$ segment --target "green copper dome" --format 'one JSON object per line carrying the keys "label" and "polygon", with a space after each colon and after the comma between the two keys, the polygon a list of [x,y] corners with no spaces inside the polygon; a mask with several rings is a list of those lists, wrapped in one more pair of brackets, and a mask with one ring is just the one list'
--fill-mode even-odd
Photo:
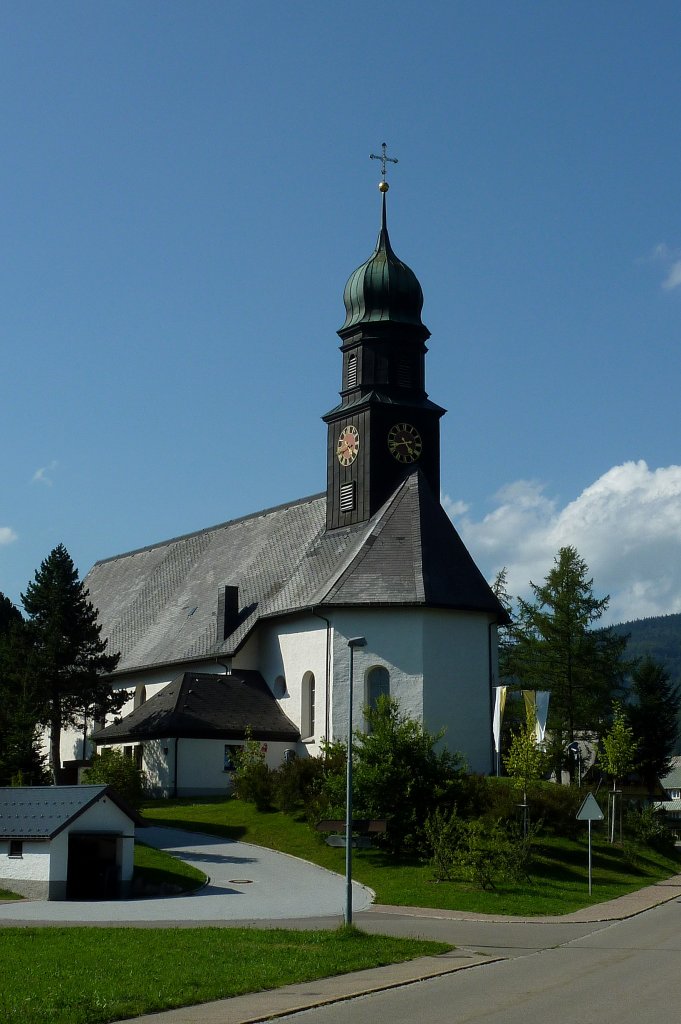
{"label": "green copper dome", "polygon": [[344,292],[346,319],[339,331],[344,331],[362,324],[385,322],[423,326],[421,316],[423,297],[421,286],[413,271],[396,256],[390,244],[386,220],[386,196],[384,191],[382,207],[382,222],[375,250],[371,257],[353,272],[347,282]]}

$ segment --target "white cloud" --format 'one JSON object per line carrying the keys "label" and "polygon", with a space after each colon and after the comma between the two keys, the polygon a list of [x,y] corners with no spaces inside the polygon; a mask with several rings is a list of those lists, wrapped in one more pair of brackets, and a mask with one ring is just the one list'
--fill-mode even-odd
{"label": "white cloud", "polygon": [[681,260],[676,260],[671,266],[668,271],[662,286],[667,290],[671,290],[680,286],[681,286]]}
{"label": "white cloud", "polygon": [[665,276],[661,286],[666,290],[673,290],[681,286],[681,253],[677,250],[672,249],[667,243],[661,242],[656,245],[652,252],[652,260],[663,265],[665,270]]}
{"label": "white cloud", "polygon": [[573,545],[588,565],[597,597],[610,593],[607,621],[616,621],[681,611],[681,465],[651,470],[643,460],[613,467],[562,508],[544,493],[545,489],[539,482],[519,481],[504,488],[495,497],[496,508],[479,521],[465,514],[454,523],[489,579],[504,565],[508,568],[508,589],[511,594],[528,595],[530,580],[541,584],[561,546]]}
{"label": "white cloud", "polygon": [[0,527],[0,545],[7,545],[12,543],[18,539],[18,536],[14,530],[9,527]]}
{"label": "white cloud", "polygon": [[51,475],[57,467],[59,463],[55,460],[52,460],[47,466],[41,467],[36,470],[32,478],[32,483],[40,483],[48,486],[52,486],[53,482]]}

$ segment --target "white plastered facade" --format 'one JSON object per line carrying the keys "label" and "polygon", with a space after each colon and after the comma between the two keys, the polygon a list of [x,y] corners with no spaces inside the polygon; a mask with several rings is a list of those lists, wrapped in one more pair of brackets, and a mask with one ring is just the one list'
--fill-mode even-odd
{"label": "white plastered facade", "polygon": [[74,834],[113,835],[117,838],[116,865],[123,893],[131,883],[134,869],[134,822],[110,798],[104,795],[84,811],[72,822],[50,840],[24,839],[21,843],[21,855],[10,856],[10,840],[0,840],[0,887],[5,881],[8,889],[31,898],[65,899],[68,874],[69,835]]}

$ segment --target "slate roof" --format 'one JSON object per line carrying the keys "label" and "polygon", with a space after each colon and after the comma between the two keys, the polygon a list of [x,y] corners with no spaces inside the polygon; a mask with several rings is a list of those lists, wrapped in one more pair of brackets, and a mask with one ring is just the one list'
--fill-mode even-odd
{"label": "slate roof", "polygon": [[97,744],[177,737],[243,739],[245,726],[250,725],[254,739],[295,743],[300,737],[299,730],[283,712],[259,672],[251,670],[238,670],[231,674],[183,673],[122,720],[94,733],[93,738]]}
{"label": "slate roof", "polygon": [[[507,617],[419,470],[406,478],[379,512],[367,522],[326,532],[326,495],[314,496],[96,563],[84,580],[111,651],[122,653],[116,674],[173,663],[230,657],[238,651],[260,619],[299,612],[312,607],[421,605],[487,612],[503,623]],[[224,637],[218,619],[218,591],[226,585],[239,587],[239,615]]]}
{"label": "slate roof", "polygon": [[83,785],[79,786],[10,787],[0,787],[0,838],[49,840],[53,838],[69,825],[81,814],[104,796],[108,797],[138,825],[144,824],[136,812],[131,808],[107,785]]}
{"label": "slate roof", "polygon": [[671,759],[672,762],[670,772],[659,780],[665,791],[677,790],[681,790],[681,757],[676,756]]}

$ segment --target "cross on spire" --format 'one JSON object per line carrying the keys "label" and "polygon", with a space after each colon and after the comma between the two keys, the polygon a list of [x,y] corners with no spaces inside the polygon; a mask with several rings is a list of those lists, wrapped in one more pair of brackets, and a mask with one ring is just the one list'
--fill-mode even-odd
{"label": "cross on spire", "polygon": [[386,177],[386,163],[391,162],[397,165],[398,159],[389,157],[386,153],[387,145],[384,141],[382,144],[382,155],[371,154],[369,158],[380,160],[382,164],[382,182],[385,183]]}

